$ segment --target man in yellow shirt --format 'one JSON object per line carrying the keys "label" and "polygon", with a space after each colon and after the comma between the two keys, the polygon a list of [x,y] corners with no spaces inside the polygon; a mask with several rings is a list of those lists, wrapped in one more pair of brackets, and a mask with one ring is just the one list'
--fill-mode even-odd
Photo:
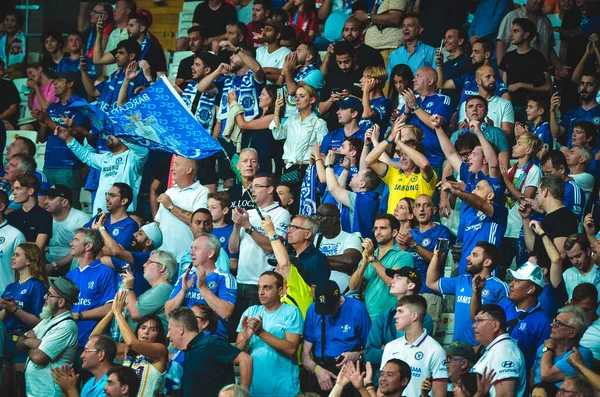
{"label": "man in yellow shirt", "polygon": [[[406,197],[414,199],[420,195],[425,194],[430,196],[434,195],[438,176],[437,176],[425,154],[423,144],[411,138],[403,142],[400,138],[400,128],[394,125],[390,136],[382,141],[367,155],[366,159],[371,169],[377,173],[387,185],[389,189],[389,194],[387,210],[388,214],[393,214],[395,208],[399,201]],[[396,146],[396,150],[400,158],[400,162],[394,162],[386,152],[393,142]]]}

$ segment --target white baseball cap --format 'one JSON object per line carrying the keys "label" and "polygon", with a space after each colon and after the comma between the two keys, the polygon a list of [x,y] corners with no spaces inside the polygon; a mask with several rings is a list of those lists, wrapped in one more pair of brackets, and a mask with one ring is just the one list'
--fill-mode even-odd
{"label": "white baseball cap", "polygon": [[527,262],[524,264],[515,271],[508,269],[513,278],[519,280],[528,280],[539,286],[540,288],[544,288],[546,284],[544,279],[544,275],[542,269],[536,264],[529,262]]}

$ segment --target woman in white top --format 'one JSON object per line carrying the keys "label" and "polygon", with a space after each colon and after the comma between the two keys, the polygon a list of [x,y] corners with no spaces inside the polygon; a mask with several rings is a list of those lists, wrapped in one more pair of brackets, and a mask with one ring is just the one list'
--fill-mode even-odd
{"label": "woman in white top", "polygon": [[118,325],[125,343],[117,343],[117,360],[123,361],[123,366],[128,366],[134,369],[140,378],[140,385],[138,397],[153,397],[157,391],[162,392],[164,387],[164,376],[166,372],[168,361],[168,354],[166,333],[160,319],[155,315],[149,315],[142,318],[138,323],[135,333],[130,328],[123,314],[127,291],[119,291],[115,296],[112,306],[112,310],[101,320],[93,331],[91,336],[102,334],[109,325],[114,317]]}
{"label": "woman in white top", "polygon": [[280,114],[285,105],[284,97],[278,97],[275,107],[274,118],[269,127],[270,127],[275,137],[285,138],[283,159],[286,164],[286,168],[285,172],[295,165],[302,167],[309,164],[311,151],[311,147],[316,144],[321,142],[328,131],[325,120],[319,118],[314,109],[318,102],[317,94],[314,88],[307,85],[298,88],[296,92],[296,107],[298,111],[287,119],[284,124],[281,123]]}

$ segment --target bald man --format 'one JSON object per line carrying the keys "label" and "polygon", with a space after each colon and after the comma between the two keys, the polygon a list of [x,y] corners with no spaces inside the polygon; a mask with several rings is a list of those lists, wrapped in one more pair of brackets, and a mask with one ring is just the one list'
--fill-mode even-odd
{"label": "bald man", "polygon": [[[512,104],[509,100],[496,96],[496,84],[497,76],[495,70],[490,66],[487,65],[479,67],[476,71],[476,81],[478,89],[478,95],[484,98],[488,101],[488,113],[485,120],[487,124],[501,128],[508,140],[512,137],[514,128],[514,112]],[[466,122],[466,102],[462,102],[459,109],[458,120]]]}
{"label": "bald man", "polygon": [[192,213],[199,208],[207,208],[209,190],[194,179],[197,172],[197,162],[177,155],[173,163],[171,171],[174,185],[156,199],[160,206],[156,215],[155,220],[159,225],[163,235],[163,243],[160,249],[169,251],[174,254],[178,261],[182,255],[189,249],[193,240],[193,236],[189,226]]}
{"label": "bald man", "polygon": [[[402,94],[405,100],[405,104],[400,110],[399,121],[418,126],[424,133],[424,138],[422,142],[425,148],[426,156],[435,172],[438,178],[442,173],[442,165],[445,158],[431,120],[432,115],[439,115],[443,120],[446,127],[453,113],[451,106],[451,101],[448,96],[437,93],[437,72],[432,68],[428,66],[424,66],[417,70],[414,80],[414,92],[411,90],[407,90]],[[418,99],[415,94],[419,94]]]}

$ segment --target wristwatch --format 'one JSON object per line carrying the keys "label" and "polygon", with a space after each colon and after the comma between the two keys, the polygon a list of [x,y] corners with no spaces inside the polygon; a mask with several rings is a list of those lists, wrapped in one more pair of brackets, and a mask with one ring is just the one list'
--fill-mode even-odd
{"label": "wristwatch", "polygon": [[251,235],[252,232],[256,231],[256,228],[252,226],[248,227],[250,228],[243,229],[245,230],[243,231],[249,235]]}
{"label": "wristwatch", "polygon": [[107,229],[103,226],[100,226],[98,229],[99,232],[101,232]]}
{"label": "wristwatch", "polygon": [[544,346],[542,350],[543,353],[548,352],[546,351],[554,352],[554,349],[549,348],[546,346]]}
{"label": "wristwatch", "polygon": [[419,109],[420,108],[421,108],[419,104],[418,103],[414,103],[416,104],[412,106],[411,109],[413,112]]}
{"label": "wristwatch", "polygon": [[167,210],[170,212],[174,209],[174,205],[172,203],[168,208],[167,206]]}
{"label": "wristwatch", "polygon": [[280,236],[276,234],[273,235],[273,236],[269,238],[271,242],[272,241],[276,241],[279,240]]}
{"label": "wristwatch", "polygon": [[77,315],[77,321],[82,321],[83,319],[83,317],[82,312],[78,312]]}

